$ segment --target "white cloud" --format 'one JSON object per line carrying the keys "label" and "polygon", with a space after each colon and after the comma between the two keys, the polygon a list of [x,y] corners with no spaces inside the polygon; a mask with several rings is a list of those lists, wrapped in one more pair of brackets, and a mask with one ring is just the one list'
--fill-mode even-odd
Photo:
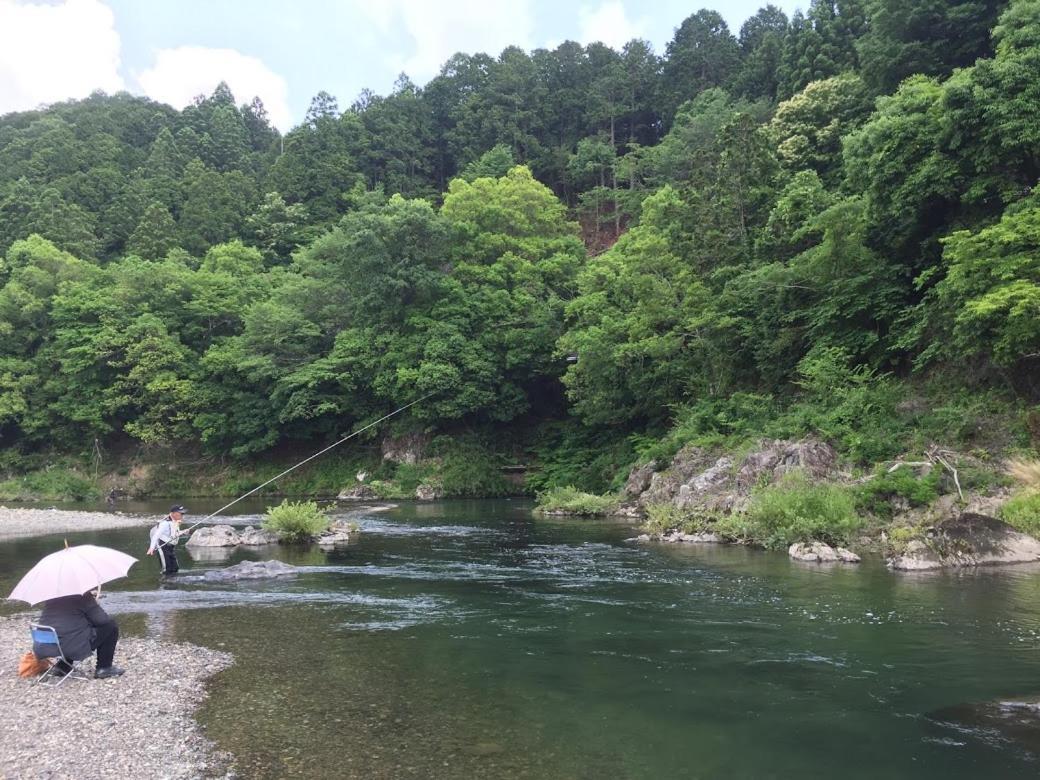
{"label": "white cloud", "polygon": [[120,74],[120,38],[115,29],[113,12],[98,0],[69,0],[56,4],[31,4],[9,0],[0,0],[0,113],[36,108],[40,104],[85,97],[97,89],[114,92],[125,88]]}
{"label": "white cloud", "polygon": [[644,18],[637,21],[628,20],[622,0],[607,0],[597,8],[582,6],[579,12],[580,31],[579,41],[584,44],[601,42],[619,51],[626,43],[634,38],[646,38],[648,23]]}
{"label": "white cloud", "polygon": [[135,76],[142,91],[150,97],[180,109],[187,105],[199,94],[209,95],[222,80],[227,83],[239,104],[251,101],[254,96],[259,96],[267,109],[272,124],[284,132],[292,127],[292,117],[288,104],[288,87],[285,79],[270,69],[258,58],[246,55],[234,49],[183,46],[157,51],[153,66]]}
{"label": "white cloud", "polygon": [[403,62],[395,52],[395,66],[418,83],[424,83],[437,74],[445,61],[457,52],[497,54],[507,46],[515,45],[525,49],[531,49],[534,20],[530,0],[462,0],[438,3],[427,0],[385,0],[378,2],[364,0],[356,6],[383,34],[392,35],[396,24],[403,24],[404,30],[414,43],[414,50]]}

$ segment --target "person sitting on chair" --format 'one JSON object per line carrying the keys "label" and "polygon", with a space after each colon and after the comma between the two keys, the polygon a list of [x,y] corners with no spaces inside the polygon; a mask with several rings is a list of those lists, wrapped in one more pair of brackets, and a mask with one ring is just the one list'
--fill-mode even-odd
{"label": "person sitting on chair", "polygon": [[179,570],[175,549],[180,532],[179,527],[186,509],[181,505],[174,505],[167,516],[151,531],[150,545],[147,551],[148,556],[158,551],[161,572],[167,575],[176,574]]}
{"label": "person sitting on chair", "polygon": [[[68,595],[44,601],[40,623],[54,628],[66,657],[73,661],[83,660],[96,650],[96,666],[95,677],[100,679],[121,676],[125,670],[113,665],[114,656],[119,634],[118,625],[97,602],[92,591],[81,595]],[[59,653],[57,645],[34,643],[33,651],[38,658],[58,657]],[[72,668],[59,659],[55,672],[63,676]]]}

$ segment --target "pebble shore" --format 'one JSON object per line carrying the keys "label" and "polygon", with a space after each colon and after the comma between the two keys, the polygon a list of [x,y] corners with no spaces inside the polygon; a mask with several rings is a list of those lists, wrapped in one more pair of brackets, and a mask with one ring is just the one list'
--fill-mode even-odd
{"label": "pebble shore", "polygon": [[83,531],[93,531],[154,525],[157,518],[119,513],[70,511],[51,509],[12,508],[0,506],[0,540],[22,537]]}
{"label": "pebble shore", "polygon": [[28,612],[0,620],[0,767],[0,780],[40,779],[101,780],[143,777],[182,780],[197,778],[234,778],[229,756],[216,751],[192,717],[206,696],[204,680],[233,664],[232,655],[199,647],[142,638],[120,639],[115,662],[126,671],[120,678],[93,680],[93,657],[80,664],[92,678],[88,681],[69,679],[56,688],[31,687],[31,681],[17,677],[18,660],[31,646],[27,624],[36,614]]}

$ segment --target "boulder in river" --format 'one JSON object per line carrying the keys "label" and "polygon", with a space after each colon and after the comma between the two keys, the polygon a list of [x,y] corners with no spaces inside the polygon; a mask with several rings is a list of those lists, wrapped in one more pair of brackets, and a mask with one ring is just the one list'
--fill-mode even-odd
{"label": "boulder in river", "polygon": [[277,544],[280,538],[278,534],[272,531],[260,528],[254,528],[250,526],[244,529],[239,536],[239,544],[246,546],[256,546],[272,544]]}
{"label": "boulder in river", "polygon": [[941,568],[1021,563],[1040,561],[1040,541],[995,518],[971,512],[964,512],[959,517],[945,520],[931,529],[926,540],[914,540],[908,543],[902,554],[890,558],[888,563],[891,568],[899,570],[924,570]]}
{"label": "boulder in river", "polygon": [[236,530],[230,525],[216,525],[201,527],[193,533],[187,542],[187,547],[230,547],[237,546],[240,542],[240,537]]}
{"label": "boulder in river", "polygon": [[724,543],[724,539],[717,534],[708,531],[689,533],[676,530],[657,536],[658,541],[669,543],[689,543],[712,544]]}
{"label": "boulder in river", "polygon": [[829,545],[819,541],[814,541],[806,543],[796,543],[789,546],[788,554],[792,559],[809,562],[834,562],[857,563],[861,560],[860,556],[843,547],[834,548]]}
{"label": "boulder in river", "polygon": [[956,739],[974,738],[1004,751],[1010,745],[1015,745],[1030,757],[1040,754],[1040,696],[1031,696],[1024,699],[977,703],[963,703],[931,712],[926,715],[927,721],[938,727],[951,730]]}
{"label": "boulder in river", "polygon": [[260,562],[252,561],[247,561],[221,569],[206,571],[202,578],[208,581],[215,581],[219,582],[258,579],[286,576],[293,576],[299,571],[297,567],[275,560],[269,560]]}
{"label": "boulder in river", "polygon": [[347,544],[355,541],[360,531],[359,526],[355,523],[351,521],[343,519],[339,519],[332,524],[327,530],[317,537],[317,543],[323,547]]}
{"label": "boulder in river", "polygon": [[376,498],[377,494],[369,485],[360,484],[353,487],[341,490],[337,496],[337,500],[364,500]]}
{"label": "boulder in river", "polygon": [[424,483],[416,487],[415,497],[419,500],[434,500],[443,497],[443,492],[438,486]]}

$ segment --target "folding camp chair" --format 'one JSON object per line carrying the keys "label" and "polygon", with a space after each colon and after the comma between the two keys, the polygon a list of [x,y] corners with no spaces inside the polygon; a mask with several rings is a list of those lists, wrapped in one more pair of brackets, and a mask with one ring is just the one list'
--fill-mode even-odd
{"label": "folding camp chair", "polygon": [[58,654],[46,656],[58,659],[70,667],[69,672],[61,676],[56,670],[58,664],[54,664],[34,681],[33,685],[41,684],[55,688],[69,678],[85,680],[91,679],[78,666],[79,662],[66,657],[61,647],[57,631],[52,627],[37,623],[31,623],[30,627],[33,643],[56,646]]}

